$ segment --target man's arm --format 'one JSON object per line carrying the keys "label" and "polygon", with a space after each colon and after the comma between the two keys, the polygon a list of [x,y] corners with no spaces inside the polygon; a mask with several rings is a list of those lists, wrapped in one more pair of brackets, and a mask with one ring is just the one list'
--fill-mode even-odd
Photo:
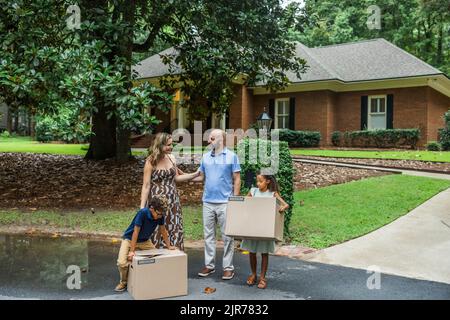
{"label": "man's arm", "polygon": [[235,172],[233,173],[234,189],[234,195],[236,196],[240,195],[241,182],[240,173],[241,172]]}

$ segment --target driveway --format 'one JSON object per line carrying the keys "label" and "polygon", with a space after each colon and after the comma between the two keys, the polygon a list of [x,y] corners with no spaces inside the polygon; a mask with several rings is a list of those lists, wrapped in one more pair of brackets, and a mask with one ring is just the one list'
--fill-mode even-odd
{"label": "driveway", "polygon": [[371,233],[361,237],[323,250],[317,251],[304,257],[308,261],[368,270],[370,266],[377,266],[382,273],[446,283],[450,285],[450,188],[435,196],[399,219]]}

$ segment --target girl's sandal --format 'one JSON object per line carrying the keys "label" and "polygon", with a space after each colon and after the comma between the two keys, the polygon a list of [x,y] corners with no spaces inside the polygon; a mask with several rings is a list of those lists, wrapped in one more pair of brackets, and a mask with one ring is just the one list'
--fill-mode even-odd
{"label": "girl's sandal", "polygon": [[260,278],[259,282],[257,287],[260,289],[265,289],[267,286],[267,280],[264,278]]}
{"label": "girl's sandal", "polygon": [[257,275],[250,275],[247,279],[247,285],[252,286],[256,284],[257,277],[255,276]]}

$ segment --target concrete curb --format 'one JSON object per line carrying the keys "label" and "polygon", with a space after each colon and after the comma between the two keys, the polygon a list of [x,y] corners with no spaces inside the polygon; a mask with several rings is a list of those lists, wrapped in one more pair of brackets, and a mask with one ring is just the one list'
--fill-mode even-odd
{"label": "concrete curb", "polygon": [[[98,232],[92,233],[72,230],[61,228],[47,227],[43,228],[38,226],[15,226],[2,225],[0,228],[0,233],[4,234],[42,237],[61,238],[74,238],[91,240],[109,242],[115,244],[120,243],[122,234],[120,233],[114,233]],[[292,245],[277,245],[274,256],[283,256],[291,258],[300,259],[316,251],[316,249]],[[184,243],[186,249],[204,249],[204,240],[185,240]],[[236,241],[236,249],[243,254],[247,254],[249,253],[239,248],[240,241]],[[223,248],[223,241],[217,240],[217,248]]]}

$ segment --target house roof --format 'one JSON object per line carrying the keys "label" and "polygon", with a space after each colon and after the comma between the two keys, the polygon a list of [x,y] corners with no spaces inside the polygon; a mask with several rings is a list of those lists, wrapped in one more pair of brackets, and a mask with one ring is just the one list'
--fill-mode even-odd
{"label": "house roof", "polygon": [[[132,68],[133,72],[137,72],[138,76],[137,79],[160,77],[169,74],[169,65],[163,63],[161,56],[168,55],[176,55],[176,50],[172,47],[141,61]],[[182,69],[180,66],[176,65],[174,74],[180,73]]]}
{"label": "house roof", "polygon": [[[287,76],[292,83],[312,82],[330,80],[339,80],[343,82],[355,82],[399,78],[403,78],[432,75],[442,75],[442,72],[384,39],[376,39],[321,47],[309,48],[298,42],[296,46],[296,56],[305,59],[309,68],[299,79],[293,72],[287,72]],[[162,76],[169,73],[169,67],[161,62],[160,55],[169,54],[176,54],[175,48],[169,48],[140,62],[134,68],[138,73],[138,78],[152,78]],[[177,66],[175,74],[181,72],[181,67]],[[263,82],[256,85],[263,85]]]}

